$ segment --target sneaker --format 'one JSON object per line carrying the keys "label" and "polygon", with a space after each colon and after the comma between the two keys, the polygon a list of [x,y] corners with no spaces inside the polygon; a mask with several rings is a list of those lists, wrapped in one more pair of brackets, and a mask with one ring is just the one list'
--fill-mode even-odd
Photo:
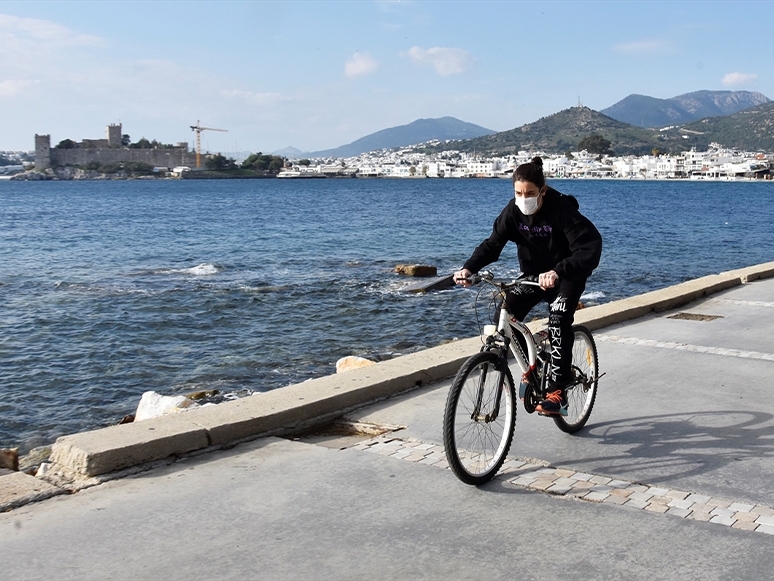
{"label": "sneaker", "polygon": [[564,390],[558,389],[549,393],[548,393],[545,400],[543,401],[536,407],[536,411],[544,415],[567,415],[567,401],[563,391]]}

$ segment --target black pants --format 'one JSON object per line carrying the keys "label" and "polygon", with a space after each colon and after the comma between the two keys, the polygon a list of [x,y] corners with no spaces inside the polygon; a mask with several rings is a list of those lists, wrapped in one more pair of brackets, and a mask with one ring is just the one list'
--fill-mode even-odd
{"label": "black pants", "polygon": [[575,313],[580,297],[585,289],[586,277],[572,280],[560,280],[558,286],[544,290],[536,286],[520,285],[506,295],[506,302],[509,313],[522,322],[532,308],[544,300],[549,304],[548,330],[551,344],[551,360],[548,376],[548,392],[563,388],[571,379],[572,348],[574,339],[572,328]]}

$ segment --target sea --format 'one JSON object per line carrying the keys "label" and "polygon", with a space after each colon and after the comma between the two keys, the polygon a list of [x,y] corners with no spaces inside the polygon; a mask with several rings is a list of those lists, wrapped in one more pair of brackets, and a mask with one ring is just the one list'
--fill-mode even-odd
{"label": "sea", "polygon": [[[220,399],[233,399],[334,373],[337,359],[351,355],[383,360],[477,334],[482,314],[474,308],[477,289],[454,288],[417,295],[403,290],[412,280],[393,272],[397,264],[427,264],[444,274],[454,272],[490,232],[493,221],[513,193],[510,181],[494,179],[349,179],[263,180],[0,181],[0,447],[18,446],[21,453],[53,443],[57,436],[112,425],[134,412],[143,392],[152,390],[168,396],[215,389]],[[706,275],[774,260],[774,182],[735,182],[556,180],[548,183],[579,200],[581,212],[594,222],[605,240],[601,264],[588,282],[583,301],[589,306],[639,294]],[[510,246],[490,269],[506,280],[518,274],[515,246]]]}

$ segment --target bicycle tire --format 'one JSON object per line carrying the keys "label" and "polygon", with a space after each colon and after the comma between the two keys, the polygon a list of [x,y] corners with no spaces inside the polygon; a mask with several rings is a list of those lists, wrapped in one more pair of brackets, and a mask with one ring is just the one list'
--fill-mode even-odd
{"label": "bicycle tire", "polygon": [[591,333],[586,327],[579,325],[573,326],[574,340],[572,351],[572,371],[573,379],[567,390],[568,416],[554,416],[555,423],[561,430],[567,433],[575,433],[584,427],[591,413],[596,397],[599,373],[598,356],[595,342]]}
{"label": "bicycle tire", "polygon": [[[453,382],[448,396],[444,414],[443,433],[446,457],[452,471],[462,482],[472,485],[480,485],[494,477],[502,465],[510,448],[516,418],[516,403],[513,379],[506,362],[493,352],[482,352],[471,357],[462,365]],[[498,388],[503,390],[496,415],[493,408]],[[481,406],[476,417],[473,417],[479,390],[481,390]]]}

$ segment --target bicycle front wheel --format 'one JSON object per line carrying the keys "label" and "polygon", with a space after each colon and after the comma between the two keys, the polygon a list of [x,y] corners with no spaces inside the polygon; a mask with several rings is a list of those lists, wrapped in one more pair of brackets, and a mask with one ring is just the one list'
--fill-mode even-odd
{"label": "bicycle front wheel", "polygon": [[561,430],[568,433],[574,433],[578,431],[586,424],[595,401],[598,379],[598,360],[596,346],[590,331],[583,326],[577,325],[573,327],[574,341],[572,351],[572,379],[565,393],[568,401],[568,416],[554,416],[554,421]]}
{"label": "bicycle front wheel", "polygon": [[514,429],[516,412],[514,384],[507,362],[499,358],[496,353],[482,352],[471,357],[461,367],[454,380],[447,399],[444,418],[444,446],[450,468],[461,481],[473,485],[483,484],[491,479],[501,467],[509,450]]}

